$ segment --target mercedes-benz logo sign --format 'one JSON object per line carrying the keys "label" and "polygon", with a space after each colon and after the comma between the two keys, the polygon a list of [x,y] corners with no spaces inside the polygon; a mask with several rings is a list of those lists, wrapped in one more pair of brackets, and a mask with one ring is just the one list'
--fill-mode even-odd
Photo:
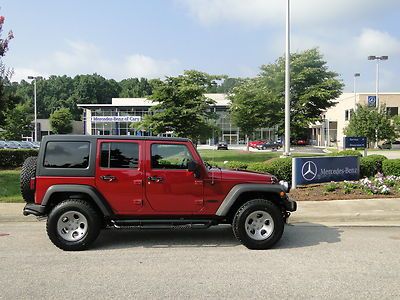
{"label": "mercedes-benz logo sign", "polygon": [[317,173],[317,167],[315,163],[311,161],[308,161],[304,163],[302,167],[302,176],[305,180],[310,181],[311,181],[316,177]]}

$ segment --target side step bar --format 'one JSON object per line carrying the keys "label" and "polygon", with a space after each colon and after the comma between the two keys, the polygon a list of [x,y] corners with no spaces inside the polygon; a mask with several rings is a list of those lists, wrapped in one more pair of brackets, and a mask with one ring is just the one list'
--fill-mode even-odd
{"label": "side step bar", "polygon": [[148,220],[128,220],[122,219],[124,220],[111,220],[111,223],[114,228],[129,228],[152,229],[176,229],[181,228],[204,229],[208,228],[218,223],[213,220],[201,219],[196,220],[172,219],[168,219],[160,220],[162,219]]}

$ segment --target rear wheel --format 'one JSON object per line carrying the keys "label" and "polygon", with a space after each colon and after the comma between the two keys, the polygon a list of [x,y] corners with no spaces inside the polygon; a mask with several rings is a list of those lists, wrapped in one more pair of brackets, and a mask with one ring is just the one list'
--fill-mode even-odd
{"label": "rear wheel", "polygon": [[269,200],[260,199],[256,199],[247,202],[239,208],[233,220],[233,224],[232,225],[234,234],[239,241],[249,249],[266,249],[270,248],[280,240],[284,230],[284,221],[281,213],[277,206]]}
{"label": "rear wheel", "polygon": [[77,251],[86,249],[92,242],[94,242],[100,232],[101,222],[99,215],[88,202],[81,200],[65,200],[56,206],[50,213],[47,222],[47,234],[54,245],[63,250],[70,251]]}

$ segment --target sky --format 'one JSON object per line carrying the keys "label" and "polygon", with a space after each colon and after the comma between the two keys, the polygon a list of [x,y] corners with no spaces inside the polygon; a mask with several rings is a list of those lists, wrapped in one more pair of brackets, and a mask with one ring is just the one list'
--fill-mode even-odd
{"label": "sky", "polygon": [[[285,52],[285,0],[117,0],[113,1],[93,0],[73,0],[65,1],[43,0],[32,1],[14,0],[2,0],[0,14],[6,17],[3,35],[12,28],[15,37],[10,44],[10,49],[3,61],[14,70],[13,82],[25,79],[29,75],[37,76],[89,74],[97,73],[107,78],[122,79],[132,77],[160,78],[177,75],[188,69],[194,69],[213,74],[225,74],[232,77],[250,77],[258,75],[260,65],[272,63]],[[375,92],[376,62],[366,60],[369,55],[389,55],[389,60],[380,62],[380,92],[400,92],[400,0],[291,0],[291,53],[315,47],[319,48],[330,69],[338,73],[345,84],[344,92],[353,92],[353,73],[362,74],[357,80],[357,92]]]}

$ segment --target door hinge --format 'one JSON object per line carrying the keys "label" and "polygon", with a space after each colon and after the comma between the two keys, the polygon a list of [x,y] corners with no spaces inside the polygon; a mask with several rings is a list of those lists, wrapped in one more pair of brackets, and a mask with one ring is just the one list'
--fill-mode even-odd
{"label": "door hinge", "polygon": [[143,184],[143,180],[133,180],[133,184],[136,185],[142,185]]}
{"label": "door hinge", "polygon": [[197,199],[199,200],[194,200],[196,205],[204,205],[204,203],[203,199]]}

